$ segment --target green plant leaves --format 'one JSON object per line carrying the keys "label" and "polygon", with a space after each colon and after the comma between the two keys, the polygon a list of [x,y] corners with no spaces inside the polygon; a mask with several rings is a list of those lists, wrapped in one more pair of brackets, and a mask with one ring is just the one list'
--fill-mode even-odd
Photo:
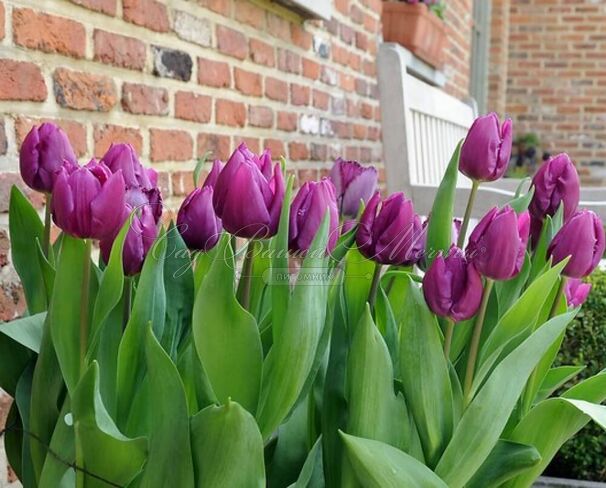
{"label": "green plant leaves", "polygon": [[238,302],[234,294],[234,284],[235,264],[228,236],[224,235],[221,239],[216,256],[206,277],[201,284],[196,296],[193,313],[193,338],[200,360],[218,400],[224,404],[230,397],[239,403],[250,412],[254,413],[258,402],[263,358],[260,337],[255,319]]}
{"label": "green plant leaves", "polygon": [[43,332],[43,327],[47,314],[45,311],[37,314],[25,317],[8,322],[0,323],[0,332],[21,345],[36,353],[39,353]]}
{"label": "green plant leaves", "polygon": [[238,404],[229,400],[222,406],[210,406],[201,411],[191,419],[191,437],[197,488],[214,487],[247,488],[265,488],[265,480],[262,438],[254,418]]}

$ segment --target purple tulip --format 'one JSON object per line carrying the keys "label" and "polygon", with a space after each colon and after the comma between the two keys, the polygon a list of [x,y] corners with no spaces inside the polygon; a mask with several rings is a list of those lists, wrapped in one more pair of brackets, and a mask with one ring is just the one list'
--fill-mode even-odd
{"label": "purple tulip", "polygon": [[223,163],[219,160],[215,160],[211,169],[203,184],[203,187],[210,186],[215,187],[218,181],[219,176],[223,168]]}
{"label": "purple tulip", "polygon": [[341,227],[340,234],[343,235],[345,234],[355,227],[358,223],[355,219],[350,219],[345,221],[344,221]]}
{"label": "purple tulip", "polygon": [[404,193],[395,193],[382,202],[378,191],[370,200],[361,218],[356,235],[356,240],[359,250],[364,256],[381,264],[410,265],[419,257],[414,254],[417,249],[415,245],[420,239],[422,230],[419,217],[415,214],[412,202],[404,197]]}
{"label": "purple tulip", "polygon": [[483,285],[481,276],[473,265],[465,259],[464,252],[453,245],[445,259],[440,252],[429,267],[423,278],[423,292],[429,308],[437,315],[449,318],[456,322],[467,320],[476,314],[481,302],[483,291]]}
{"label": "purple tulip", "polygon": [[541,166],[533,178],[534,194],[529,209],[531,216],[531,232],[534,244],[538,241],[542,229],[544,218],[548,215],[553,217],[562,202],[564,206],[564,223],[575,213],[579,202],[580,188],[579,178],[575,166],[567,154],[563,153],[552,158]]}
{"label": "purple tulip", "polygon": [[216,245],[220,237],[222,230],[222,225],[221,221],[215,214],[212,203],[213,197],[213,186],[206,186],[201,188],[197,188],[191,193],[187,197],[182,204],[178,212],[177,219],[177,227],[183,239],[188,247],[193,250],[209,251]]}
{"label": "purple tulip", "polygon": [[123,220],[123,210],[125,203],[125,186],[121,170],[113,174],[104,164],[92,160],[87,165],[76,170],[70,174],[66,168],[62,168],[57,175],[52,196],[52,208],[53,218],[56,225],[69,234],[82,238],[102,239],[115,234]]}
{"label": "purple tulip", "polygon": [[61,169],[64,161],[68,162],[70,170],[75,168],[78,163],[70,143],[65,133],[57,126],[51,123],[44,123],[39,126],[34,126],[27,135],[22,144],[20,152],[20,170],[22,178],[28,186],[36,191],[50,193],[53,189],[54,180]]}
{"label": "purple tulip", "polygon": [[575,307],[575,308],[581,306],[586,300],[591,290],[592,286],[590,283],[583,283],[580,279],[572,278],[568,278],[564,290],[568,306]]}
{"label": "purple tulip", "polygon": [[484,116],[478,117],[471,126],[461,149],[459,167],[463,174],[476,181],[493,181],[502,177],[507,168],[511,154],[512,146],[512,120],[507,118],[501,127],[498,117],[494,112]]}
{"label": "purple tulip", "polygon": [[[152,209],[148,206],[143,206],[134,215],[124,242],[123,253],[123,265],[125,275],[130,276],[137,274],[141,271],[146,256],[156,239],[158,232],[158,227]],[[112,245],[120,229],[111,238],[107,238],[100,241],[100,250],[105,263],[109,262]],[[132,208],[125,204],[123,215],[122,226],[130,215]]]}
{"label": "purple tulip", "polygon": [[328,210],[330,217],[327,252],[331,252],[336,245],[338,234],[339,217],[337,207],[335,188],[331,180],[325,177],[319,182],[307,181],[299,190],[291,205],[289,225],[289,249],[301,255],[307,252]]}
{"label": "purple tulip", "polygon": [[493,208],[486,214],[471,233],[466,251],[468,258],[482,275],[495,280],[506,280],[515,276],[522,268],[529,235],[530,218],[527,210],[518,216],[512,208],[508,205],[501,209]]}
{"label": "purple tulip", "polygon": [[217,215],[221,218],[223,226],[227,231],[234,235],[245,238],[267,238],[276,234],[278,226],[284,194],[284,182],[282,173],[279,163],[274,166],[272,176],[271,155],[267,149],[260,157],[254,154],[242,143],[234,152],[221,172],[214,189],[213,204]]}
{"label": "purple tulip", "polygon": [[372,167],[364,167],[355,161],[348,161],[338,158],[331,169],[330,176],[336,188],[337,200],[341,215],[351,217],[356,217],[361,199],[366,203],[376,190],[378,177],[376,168]]}
{"label": "purple tulip", "polygon": [[563,275],[574,278],[581,278],[590,274],[596,268],[604,253],[605,245],[605,238],[603,225],[600,219],[594,212],[587,210],[581,210],[573,215],[554,237],[548,249],[548,254],[553,258],[553,262],[557,263],[571,256],[563,271]]}

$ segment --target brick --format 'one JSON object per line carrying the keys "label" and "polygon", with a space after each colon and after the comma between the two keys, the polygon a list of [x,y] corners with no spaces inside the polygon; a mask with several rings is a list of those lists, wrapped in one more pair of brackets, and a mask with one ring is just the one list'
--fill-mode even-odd
{"label": "brick", "polygon": [[123,0],[123,17],[126,21],[149,29],[158,32],[169,32],[170,26],[167,7],[158,0]]}
{"label": "brick", "polygon": [[203,58],[198,58],[198,84],[219,88],[231,86],[231,77],[229,65],[224,62],[215,61]]}
{"label": "brick", "polygon": [[199,45],[205,47],[211,47],[212,37],[211,23],[206,19],[200,18],[186,12],[176,10],[173,14],[174,18],[173,29],[179,38]]}
{"label": "brick", "polygon": [[0,40],[4,39],[5,33],[5,10],[4,5],[1,1],[0,4]]}
{"label": "brick", "polygon": [[184,131],[176,130],[150,129],[150,157],[152,161],[185,161],[193,158],[193,140],[189,133]]}
{"label": "brick", "polygon": [[261,152],[261,143],[260,139],[251,137],[241,137],[243,138],[239,141],[235,141],[234,146],[235,147],[236,147],[241,143],[239,142],[244,142],[247,146],[253,153],[257,153],[257,154]]}
{"label": "brick", "polygon": [[306,31],[302,25],[296,24],[294,23],[290,25],[292,42],[299,47],[306,51],[310,49],[312,45],[313,37],[310,33]]}
{"label": "brick", "polygon": [[318,170],[313,168],[308,168],[306,169],[299,169],[297,172],[297,178],[300,185],[308,181],[318,181]]}
{"label": "brick", "polygon": [[246,36],[242,33],[238,31],[218,24],[216,28],[217,44],[218,50],[226,55],[234,57],[243,61],[248,55],[248,44]]}
{"label": "brick", "polygon": [[109,111],[117,102],[117,94],[115,85],[111,77],[70,70],[66,68],[57,68],[53,74],[55,98],[58,104],[65,108],[70,108],[76,110],[85,110],[105,112]]}
{"label": "brick", "polygon": [[175,94],[175,117],[186,120],[202,123],[206,123],[210,122],[212,109],[212,98],[205,95],[199,95],[189,92],[180,91]]}
{"label": "brick", "polygon": [[23,116],[19,116],[15,121],[15,133],[17,146],[20,147],[25,137],[34,125],[39,125],[45,122],[50,122],[56,124],[66,133],[71,144],[77,156],[80,157],[87,153],[87,131],[86,126],[78,122],[69,120],[46,118],[32,118]]}
{"label": "brick", "polygon": [[298,119],[298,115],[296,113],[292,112],[279,111],[277,115],[277,129],[290,132],[297,130]]}
{"label": "brick", "polygon": [[237,90],[246,95],[261,97],[262,93],[262,86],[261,75],[244,70],[236,67],[234,70],[234,74],[235,86]]}
{"label": "brick", "polygon": [[92,10],[106,14],[112,16],[116,16],[117,6],[117,0],[71,0],[71,2],[77,5],[85,7]]}
{"label": "brick", "polygon": [[8,147],[8,144],[6,136],[5,123],[4,119],[0,119],[0,155],[5,155],[7,151]]}
{"label": "brick", "polygon": [[249,124],[254,127],[266,128],[270,128],[273,126],[274,114],[273,110],[269,107],[261,106],[250,106],[248,112]]}
{"label": "brick", "polygon": [[319,90],[313,89],[313,107],[323,110],[328,110],[329,106],[330,97],[328,93]]}
{"label": "brick", "polygon": [[183,51],[154,45],[152,46],[153,68],[153,75],[183,81],[189,81],[191,78],[193,63],[191,56],[187,53]]}
{"label": "brick", "polygon": [[320,64],[307,58],[303,58],[302,61],[303,76],[312,80],[317,80],[320,75]]}
{"label": "brick", "polygon": [[251,60],[255,63],[263,65],[269,67],[275,67],[275,54],[273,46],[257,39],[251,38],[249,41],[250,52],[251,56]]}
{"label": "brick", "polygon": [[298,74],[301,72],[301,57],[297,54],[292,51],[286,49],[278,48],[278,68],[282,71],[289,73]]}
{"label": "brick", "polygon": [[305,106],[309,105],[310,99],[310,88],[306,86],[295,84],[294,83],[290,85],[291,100],[291,104],[299,106]]}
{"label": "brick", "polygon": [[31,101],[44,101],[47,97],[47,89],[39,67],[33,63],[10,60],[11,59],[0,59],[0,100]]}
{"label": "brick", "polygon": [[134,114],[149,115],[164,115],[168,114],[168,93],[166,89],[133,83],[124,83],[122,89],[122,106],[123,110]]}
{"label": "brick", "polygon": [[272,100],[276,101],[287,102],[288,98],[288,87],[287,83],[281,80],[275,78],[269,77],[265,77],[265,96]]}
{"label": "brick", "polygon": [[350,0],[335,0],[335,7],[337,11],[344,15],[349,15],[349,4]]}
{"label": "brick", "polygon": [[282,156],[286,156],[286,152],[285,147],[283,141],[276,139],[265,139],[264,143],[264,147],[270,150],[273,160],[278,160]]}
{"label": "brick", "polygon": [[13,185],[17,186],[27,197],[35,208],[42,209],[44,204],[44,196],[40,193],[29,189],[24,183],[19,173],[7,172],[0,172],[0,213],[7,213],[9,209],[10,190]]}
{"label": "brick", "polygon": [[229,158],[231,151],[230,137],[225,135],[212,134],[208,133],[199,133],[197,137],[197,157],[202,157],[206,151],[212,151],[212,157],[225,161]]}
{"label": "brick", "polygon": [[118,67],[142,71],[144,69],[146,60],[146,45],[141,41],[134,38],[95,29],[93,36],[94,46],[94,59],[106,64],[110,64]]}
{"label": "brick", "polygon": [[265,10],[252,3],[248,0],[236,0],[234,9],[235,17],[237,21],[251,26],[260,30],[264,28],[265,22]]}
{"label": "brick", "polygon": [[290,26],[289,22],[282,17],[271,12],[267,12],[267,32],[271,35],[289,43],[290,43],[291,39],[290,32]]}
{"label": "brick", "polygon": [[215,103],[215,118],[217,124],[230,126],[243,127],[246,122],[246,109],[245,104],[225,99],[217,99]]}
{"label": "brick", "polygon": [[127,143],[132,145],[138,154],[142,154],[142,146],[143,142],[141,134],[138,128],[132,128],[107,124],[95,124],[94,129],[94,156],[99,158],[103,156],[112,143]]}
{"label": "brick", "polygon": [[198,0],[198,4],[199,4],[211,10],[224,16],[229,17],[231,12],[233,1],[231,0]]}
{"label": "brick", "polygon": [[290,142],[288,146],[289,158],[291,160],[305,160],[309,159],[309,151],[307,145],[304,143],[294,142]]}
{"label": "brick", "polygon": [[[194,190],[193,177],[193,171],[174,171],[170,176],[171,181],[172,185],[172,196],[186,196]],[[200,182],[207,176],[207,172],[206,174],[201,174]]]}
{"label": "brick", "polygon": [[33,11],[27,8],[15,8],[12,15],[13,29],[13,39],[16,44],[24,47],[50,53],[56,53],[77,58],[83,58],[85,53],[86,39],[84,25],[66,18]]}
{"label": "brick", "polygon": [[310,159],[316,161],[326,161],[328,152],[326,144],[310,143]]}

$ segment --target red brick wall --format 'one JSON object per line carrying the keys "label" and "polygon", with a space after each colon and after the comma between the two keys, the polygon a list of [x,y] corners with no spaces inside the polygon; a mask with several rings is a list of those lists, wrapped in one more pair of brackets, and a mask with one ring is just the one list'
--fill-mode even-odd
{"label": "red brick wall", "polygon": [[450,0],[446,2],[445,19],[447,30],[448,40],[446,61],[444,69],[447,80],[444,90],[460,99],[466,100],[469,96],[470,72],[471,44],[472,14],[473,0]]}
{"label": "red brick wall", "polygon": [[488,79],[488,110],[496,112],[502,115],[506,110],[506,102],[507,82],[509,55],[509,40],[510,8],[511,0],[492,0],[492,14],[490,30],[489,66]]}

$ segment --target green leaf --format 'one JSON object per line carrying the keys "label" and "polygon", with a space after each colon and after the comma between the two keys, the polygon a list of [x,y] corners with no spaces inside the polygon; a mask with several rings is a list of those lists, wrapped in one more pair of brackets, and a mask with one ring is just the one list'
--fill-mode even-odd
{"label": "green leaf", "polygon": [[534,194],[535,190],[534,186],[532,186],[529,191],[525,194],[514,198],[508,202],[507,201],[507,205],[511,206],[516,213],[520,214],[527,210]]}
{"label": "green leaf", "polygon": [[506,481],[516,476],[522,472],[534,466],[540,462],[541,457],[537,450],[532,446],[505,440],[499,440],[489,455],[470,481],[466,484],[466,488],[498,488]]}
{"label": "green leaf", "polygon": [[554,216],[546,216],[543,225],[539,240],[535,248],[533,253],[531,269],[528,282],[533,282],[541,273],[547,264],[548,260],[547,251],[549,245],[552,239],[561,227],[563,222],[563,204],[561,204]]}
{"label": "green leaf", "polygon": [[432,208],[427,230],[427,241],[426,248],[430,253],[427,265],[429,266],[439,251],[447,252],[450,248],[452,243],[452,225],[454,214],[454,209],[460,152],[463,141],[462,139],[457,145],[454,151],[443,178],[438,188]]}
{"label": "green leaf", "polygon": [[311,488],[312,486],[316,486],[319,481],[324,482],[323,476],[322,449],[322,440],[321,436],[316,442],[309,453],[301,470],[299,477],[296,482],[288,488]]}
{"label": "green leaf", "polygon": [[361,485],[367,488],[448,488],[446,484],[426,466],[414,458],[399,450],[387,444],[378,441],[352,436],[341,432],[345,445],[345,449],[349,460]]}
{"label": "green leaf", "polygon": [[375,262],[366,258],[354,247],[346,254],[345,259],[344,295],[345,299],[347,316],[347,322],[350,326],[350,337],[364,312],[365,306],[368,299],[375,267]]}
{"label": "green leaf", "polygon": [[556,390],[572,379],[583,370],[585,369],[585,366],[561,366],[559,367],[551,368],[547,373],[538,391],[535,401],[537,403],[547,398]]}
{"label": "green leaf", "polygon": [[44,322],[45,322],[47,315],[46,311],[37,314],[6,322],[0,323],[0,333],[4,335],[33,352],[39,353],[42,339]]}
{"label": "green leaf", "polygon": [[262,386],[257,418],[263,438],[267,439],[291,410],[299,397],[316,362],[316,354],[324,328],[327,305],[327,286],[323,279],[316,281],[312,284],[305,278],[307,273],[325,273],[327,258],[323,256],[327,244],[329,217],[327,213],[304,261],[281,328],[281,332],[274,343],[264,364]]}
{"label": "green leaf", "polygon": [[330,258],[329,262],[332,267],[336,266],[344,259],[346,255],[351,249],[355,248],[355,239],[358,228],[358,224],[357,224],[344,234],[340,236],[334,249],[330,254]]}
{"label": "green leaf", "polygon": [[[565,328],[575,314],[571,313],[555,317],[541,327],[505,358],[494,370],[465,411],[450,441],[435,470],[451,488],[462,488],[484,462],[496,444],[519,397],[522,392],[527,380],[541,357]],[[520,442],[533,445],[535,443],[520,441]]]}
{"label": "green leaf", "polygon": [[[3,433],[5,437],[4,441],[8,460],[24,487],[35,486],[35,476],[31,459],[30,443],[35,441],[25,432],[30,432],[29,426],[31,398],[31,390],[34,367],[34,361],[30,361],[24,370],[17,384],[15,395],[15,402],[13,408],[18,409],[18,417],[20,421],[15,425],[15,429],[9,429],[18,418],[7,418],[6,421],[6,426],[8,430]],[[9,417],[12,417],[13,413],[9,411]],[[13,412],[17,417],[17,409]],[[14,449],[10,447],[12,442]],[[15,440],[11,441],[13,435]]]}
{"label": "green leaf", "polygon": [[216,487],[245,488],[265,488],[265,480],[263,450],[263,441],[255,420],[247,411],[238,404],[229,400],[225,405],[207,407],[191,419],[191,436],[197,488]]}
{"label": "green leaf", "polygon": [[[44,464],[40,478],[39,487],[44,488],[48,487],[71,488],[75,487],[75,480],[70,484],[61,484],[66,482],[66,473],[75,473],[66,463],[70,464],[74,463],[75,459],[74,429],[70,422],[69,426],[65,420],[70,410],[69,400],[66,400],[57,421],[50,443],[50,450],[58,456],[48,455]],[[36,443],[35,440],[32,445]]]}
{"label": "green leaf", "polygon": [[193,343],[191,336],[186,339],[178,356],[177,365],[184,387],[188,405],[189,414],[193,415],[212,403],[218,403],[215,395],[201,364]]}
{"label": "green leaf", "polygon": [[35,314],[47,310],[48,304],[44,279],[38,260],[34,258],[37,254],[38,242],[42,242],[44,233],[44,226],[38,214],[30,202],[14,184],[11,189],[9,207],[9,227],[12,263],[20,278],[22,283],[29,314]]}
{"label": "green leaf", "polygon": [[448,366],[444,357],[441,338],[435,316],[430,312],[419,288],[410,278],[408,282],[406,313],[402,318],[400,325],[400,375],[407,404],[415,421],[419,434],[428,466],[434,467],[446,446],[453,430],[454,405]]}
{"label": "green leaf", "polygon": [[218,251],[206,278],[201,284],[196,296],[193,313],[193,338],[200,360],[218,400],[224,404],[231,397],[249,411],[254,413],[258,402],[263,357],[259,332],[255,319],[238,302],[235,296],[233,287],[235,270],[235,264],[229,240],[229,236],[225,233],[218,246]]}
{"label": "green leaf", "polygon": [[193,172],[193,178],[194,188],[197,188],[199,185],[200,174],[209,157],[213,153],[211,150],[207,150],[202,156],[198,158],[196,165]]}
{"label": "green leaf", "polygon": [[520,272],[513,278],[506,281],[499,281],[495,282],[495,289],[498,302],[499,317],[502,317],[514,304],[519,297],[523,290],[530,272],[531,262],[529,254],[526,252],[525,257],[524,264]]}
{"label": "green leaf", "polygon": [[122,486],[128,485],[141,470],[145,462],[147,453],[147,442],[145,438],[128,439],[119,431],[103,405],[99,391],[99,372],[97,363],[93,362],[83,376],[74,393],[72,406],[76,439],[76,444],[81,446],[85,471],[95,475],[95,477],[85,474],[85,484],[87,488],[91,487],[107,488],[107,481]]}

